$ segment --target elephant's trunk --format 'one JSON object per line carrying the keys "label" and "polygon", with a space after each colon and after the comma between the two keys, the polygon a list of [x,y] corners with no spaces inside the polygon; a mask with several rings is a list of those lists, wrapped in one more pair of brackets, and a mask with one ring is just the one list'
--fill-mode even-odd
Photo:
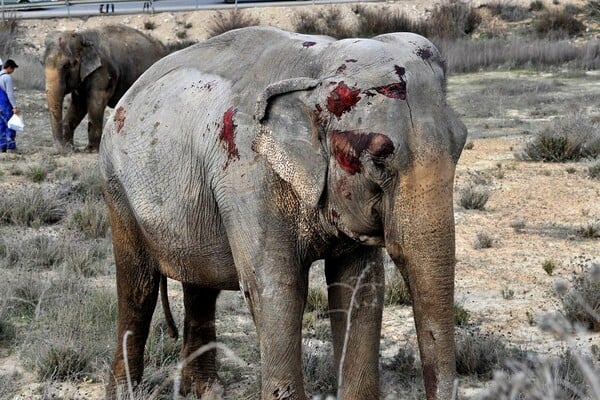
{"label": "elephant's trunk", "polygon": [[64,81],[60,75],[60,71],[52,67],[45,67],[46,92],[46,96],[51,123],[52,134],[56,145],[64,146],[63,121],[63,102],[65,95],[65,85]]}
{"label": "elephant's trunk", "polygon": [[453,208],[453,182],[455,165],[450,159],[441,161],[429,162],[425,165],[418,162],[410,171],[399,178],[394,195],[389,199],[385,216],[385,238],[387,251],[407,281],[413,301],[413,309],[420,350],[427,400],[447,399],[451,397],[456,372],[453,315],[454,288],[455,243]]}

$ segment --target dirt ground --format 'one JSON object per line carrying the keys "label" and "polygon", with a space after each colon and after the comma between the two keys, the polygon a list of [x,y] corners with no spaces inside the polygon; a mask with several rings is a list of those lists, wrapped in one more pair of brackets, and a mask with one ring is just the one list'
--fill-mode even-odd
{"label": "dirt ground", "polygon": [[[472,148],[464,151],[457,168],[456,193],[471,182],[485,180],[491,195],[484,210],[466,210],[456,204],[455,211],[457,244],[456,299],[470,314],[470,322],[480,327],[482,331],[500,335],[510,344],[545,354],[558,353],[565,345],[559,338],[541,332],[537,324],[543,315],[560,310],[560,298],[552,288],[559,281],[572,282],[573,276],[594,263],[600,263],[600,243],[598,238],[583,238],[576,232],[579,227],[592,223],[600,223],[600,180],[587,177],[588,162],[554,164],[520,161],[515,156],[534,133],[554,119],[575,111],[598,118],[600,114],[600,81],[598,71],[575,74],[559,70],[542,73],[528,71],[486,72],[450,76],[448,88],[449,101],[466,123]],[[94,168],[97,155],[80,153],[64,156],[53,152],[49,120],[43,91],[21,90],[17,94],[21,103],[27,128],[17,139],[21,154],[0,154],[0,190],[10,190],[18,185],[51,185],[51,183],[34,184],[23,177],[10,174],[16,165],[40,162],[50,157],[60,164],[76,164],[83,168]],[[44,34],[53,29],[77,29],[115,22],[124,23],[142,29],[145,20],[152,19],[158,26],[150,33],[166,41],[173,39],[183,20],[192,24],[188,37],[203,40],[203,27],[209,22],[210,12],[102,17],[65,20],[26,20],[21,30],[28,35],[20,38],[41,52]],[[416,337],[410,307],[394,306],[385,309],[382,340],[382,357],[389,360],[406,343],[416,348]],[[22,372],[19,400],[50,398],[40,395],[40,383],[25,369],[16,353],[0,358],[0,374]],[[56,398],[73,399],[102,399],[102,383],[86,382],[76,385],[60,384],[55,388]],[[267,23],[288,28],[293,8],[283,7],[250,10]],[[238,295],[230,292],[224,296],[227,309],[239,309],[238,313],[225,317],[237,321],[238,327],[252,331],[251,319]],[[460,388],[461,398],[474,398],[487,383],[463,378]],[[588,353],[592,345],[600,345],[600,334],[576,334],[575,341],[582,352]],[[546,88],[531,101],[528,89],[507,94],[501,90],[508,82],[516,87],[532,85]],[[404,9],[417,15],[427,13],[423,1],[402,1]],[[492,238],[491,248],[476,249],[474,243],[478,233],[485,233]],[[86,145],[85,120],[76,133],[76,144],[82,148]],[[244,389],[242,384],[229,386],[226,398],[237,399]],[[174,309],[180,308],[178,286],[174,284],[170,290]],[[545,272],[541,263],[550,259],[557,265],[551,276]],[[396,391],[393,384],[385,383],[383,388],[387,398],[394,399]],[[540,103],[549,111],[539,115]],[[321,275],[312,285],[324,284]],[[100,284],[113,285],[110,277]],[[477,112],[488,106],[490,113]],[[246,381],[253,382],[250,369]]]}

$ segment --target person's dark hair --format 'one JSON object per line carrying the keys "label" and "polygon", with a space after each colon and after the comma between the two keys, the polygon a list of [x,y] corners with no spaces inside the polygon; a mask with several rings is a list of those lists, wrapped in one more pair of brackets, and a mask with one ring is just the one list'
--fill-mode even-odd
{"label": "person's dark hair", "polygon": [[2,66],[3,69],[8,68],[18,68],[18,66],[13,59],[8,59]]}

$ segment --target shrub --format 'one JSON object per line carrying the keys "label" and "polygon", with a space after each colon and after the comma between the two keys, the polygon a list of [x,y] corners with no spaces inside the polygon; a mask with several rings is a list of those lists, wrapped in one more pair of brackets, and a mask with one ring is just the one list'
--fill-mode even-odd
{"label": "shrub", "polygon": [[415,353],[412,347],[407,347],[403,348],[401,347],[388,363],[383,364],[384,369],[394,372],[394,376],[400,377],[403,383],[410,383],[421,377],[422,379],[422,373],[416,362],[416,358]]}
{"label": "shrub", "polygon": [[17,45],[16,34],[18,27],[18,20],[15,15],[3,15],[4,19],[0,19],[0,54],[2,54],[3,58],[6,59],[8,54],[11,54],[16,51]]}
{"label": "shrub", "polygon": [[495,372],[491,384],[477,398],[481,400],[502,400],[517,399],[538,400],[555,399],[578,400],[597,398],[597,394],[585,379],[581,366],[576,358],[584,362],[587,368],[598,378],[600,371],[588,360],[583,359],[580,355],[575,355],[572,351],[568,350],[556,356],[546,357],[531,355],[526,359],[520,360],[507,360],[504,370]]}
{"label": "shrub", "polygon": [[[325,35],[340,39],[356,36],[356,34],[344,24],[340,9],[335,7],[331,7],[326,10],[315,13],[301,11],[294,14],[292,21],[295,31],[300,33],[309,34]],[[367,10],[364,7],[360,9]]]}
{"label": "shrub", "polygon": [[48,171],[40,165],[35,164],[29,167],[26,173],[26,176],[33,182],[37,183],[41,182],[45,180],[48,174]]}
{"label": "shrub", "polygon": [[21,346],[24,364],[42,379],[71,379],[78,380],[102,376],[105,364],[114,350],[105,343],[113,343],[117,310],[116,299],[112,290],[92,288],[79,278],[66,274],[60,274],[47,285],[42,308],[43,312],[30,324],[27,339]]}
{"label": "shrub", "polygon": [[588,176],[593,179],[600,179],[600,159],[593,164],[588,167]]}
{"label": "shrub", "polygon": [[247,15],[241,9],[236,9],[225,12],[217,11],[213,16],[207,30],[208,34],[208,38],[219,35],[228,31],[244,27],[259,25],[260,21],[257,19]]}
{"label": "shrub", "polygon": [[0,261],[0,266],[13,269],[22,268],[30,270],[44,268],[49,268],[61,262],[64,256],[64,249],[62,244],[55,238],[44,234],[38,234],[29,237],[8,239],[2,237],[0,253],[3,257]]}
{"label": "shrub", "polygon": [[493,238],[487,234],[483,232],[479,232],[476,234],[476,238],[473,245],[474,249],[480,249],[491,248],[493,244]]}
{"label": "shrub", "polygon": [[538,37],[548,39],[556,39],[578,35],[586,29],[583,23],[570,13],[563,9],[564,10],[548,10],[538,16],[535,21],[534,26],[535,31]]}
{"label": "shrub", "polygon": [[583,225],[578,228],[577,231],[583,238],[593,239],[594,238],[599,238],[600,236],[600,222],[593,221]]}
{"label": "shrub", "polygon": [[521,233],[525,230],[527,223],[527,221],[523,218],[518,218],[510,222],[509,226],[517,233]]}
{"label": "shrub", "polygon": [[463,37],[469,35],[477,28],[481,21],[481,17],[471,5],[458,0],[452,0],[447,3],[436,5],[432,11],[430,17],[425,23],[425,32],[428,37],[443,39],[454,39]]}
{"label": "shrub", "polygon": [[452,73],[474,72],[483,69],[498,68],[496,67],[513,68],[534,67],[538,68],[567,65],[573,68],[582,69],[595,69],[600,68],[600,41],[591,40],[584,43],[573,43],[565,41],[531,40],[515,39],[509,40],[501,39],[473,40],[465,39],[447,40],[433,39],[436,45],[446,60],[448,71]]}
{"label": "shrub", "polygon": [[535,0],[530,2],[529,9],[531,11],[540,11],[544,9],[545,7],[543,1],[539,0]]}
{"label": "shrub", "polygon": [[562,303],[564,315],[572,322],[582,324],[595,331],[600,331],[600,264],[594,264],[588,271],[578,275],[575,279],[572,287],[562,298]]}
{"label": "shrub", "polygon": [[328,302],[327,295],[322,289],[310,287],[308,291],[306,304],[305,307],[305,312],[309,313],[316,312],[317,317],[322,318],[325,316],[328,309]]}
{"label": "shrub", "polygon": [[156,28],[156,24],[152,21],[151,21],[147,20],[149,21],[144,21],[144,25],[143,23],[144,29],[149,30],[154,30]]}
{"label": "shrub", "polygon": [[517,158],[532,161],[561,162],[572,161],[577,161],[587,158],[594,158],[600,156],[600,124],[593,122],[588,118],[579,114],[573,114],[566,117],[557,119],[548,127],[535,136],[533,140],[527,143],[522,153],[517,154]]}
{"label": "shrub", "polygon": [[461,329],[456,332],[456,365],[457,373],[463,375],[472,375],[488,379],[492,376],[492,372],[496,369],[502,368],[508,359],[514,357],[522,357],[523,352],[516,348],[511,349],[507,348],[500,338],[493,334],[489,333],[482,333],[477,330],[471,330]]}
{"label": "shrub", "polygon": [[179,39],[183,39],[187,38],[187,31],[185,30],[178,30],[176,33],[176,37]]}
{"label": "shrub", "polygon": [[408,305],[412,304],[410,293],[402,275],[395,269],[394,269],[390,275],[391,276],[386,277],[386,281],[384,295],[384,305]]}
{"label": "shrub", "polygon": [[44,195],[40,190],[30,189],[22,189],[13,193],[5,193],[0,198],[0,225],[4,225],[11,224],[16,225],[38,227],[45,224],[54,224],[60,222],[67,212],[64,207],[58,200],[55,195]]}
{"label": "shrub", "polygon": [[103,201],[91,200],[92,201],[87,201],[77,210],[73,214],[71,218],[70,225],[80,231],[88,238],[99,238],[106,237],[109,230],[109,223],[107,209]]}
{"label": "shrub", "polygon": [[466,143],[465,142],[464,149],[466,150],[470,150],[474,148],[474,142],[470,141]]}
{"label": "shrub", "polygon": [[552,275],[555,268],[556,268],[556,264],[553,260],[549,259],[547,259],[543,261],[542,266],[543,270],[549,275]]}
{"label": "shrub", "polygon": [[303,343],[302,364],[302,369],[307,385],[307,390],[312,393],[329,394],[336,393],[337,387],[337,372],[333,364],[331,344],[327,343],[319,344],[315,341],[310,340]]}
{"label": "shrub", "polygon": [[50,379],[62,381],[73,379],[77,379],[89,374],[91,361],[91,355],[85,351],[83,347],[72,345],[74,344],[61,344],[49,343],[47,348],[41,355],[36,370],[39,379]]}
{"label": "shrub", "polygon": [[487,3],[487,8],[491,10],[492,15],[497,16],[503,20],[513,22],[521,21],[528,18],[530,9],[523,7],[519,5],[509,3],[502,1],[496,1],[494,2]]}
{"label": "shrub", "polygon": [[359,16],[358,25],[356,32],[353,36],[366,37],[371,37],[386,33],[397,32],[410,32],[424,34],[424,28],[421,23],[410,18],[404,14],[398,11],[393,12],[385,8],[370,8],[365,7]]}
{"label": "shrub", "polygon": [[490,196],[490,191],[483,186],[479,185],[468,185],[459,192],[459,203],[463,208],[468,209],[483,210]]}
{"label": "shrub", "polygon": [[454,313],[454,325],[457,326],[464,326],[468,324],[469,323],[470,315],[469,311],[460,305],[455,303],[453,307]]}

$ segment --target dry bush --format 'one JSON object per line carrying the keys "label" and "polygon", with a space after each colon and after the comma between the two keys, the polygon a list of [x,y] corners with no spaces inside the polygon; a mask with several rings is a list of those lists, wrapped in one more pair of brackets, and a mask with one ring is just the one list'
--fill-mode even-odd
{"label": "dry bush", "polygon": [[17,47],[16,34],[18,26],[18,20],[15,16],[11,15],[5,15],[5,19],[0,19],[0,53],[5,61],[8,57],[9,59],[8,55],[12,54],[16,51]]}
{"label": "dry bush", "polygon": [[386,277],[386,280],[384,294],[384,305],[411,305],[412,302],[409,290],[402,276],[395,267]]}
{"label": "dry bush", "polygon": [[546,39],[555,39],[569,37],[577,35],[584,31],[585,27],[583,23],[577,19],[574,15],[563,9],[564,10],[550,10],[543,13],[536,17],[534,25],[535,31],[538,37]]}
{"label": "dry bush", "polygon": [[593,164],[588,167],[588,176],[593,179],[600,179],[600,160],[596,160]]}
{"label": "dry bush", "polygon": [[359,12],[358,25],[354,36],[365,37],[371,37],[386,33],[397,32],[411,32],[421,34],[425,33],[424,28],[422,23],[414,20],[399,11],[392,11],[386,8],[381,8],[363,7]]}
{"label": "dry bush", "polygon": [[477,329],[460,329],[456,331],[456,366],[458,374],[475,376],[486,379],[491,378],[493,371],[504,367],[505,362],[509,359],[514,358],[523,358],[523,352],[517,348],[508,348],[500,337],[491,333],[482,333]]}
{"label": "dry bush", "polygon": [[531,161],[559,162],[576,161],[588,158],[595,158],[600,156],[600,123],[594,122],[588,117],[578,113],[574,113],[562,118],[555,119],[551,125],[547,127],[535,136],[533,140],[526,144],[524,150],[516,155],[519,159]]}
{"label": "dry bush", "polygon": [[331,7],[323,11],[315,13],[308,11],[301,11],[294,13],[292,23],[296,32],[306,34],[310,34],[325,35],[340,39],[356,36],[356,32],[347,27],[343,20],[340,9],[335,7]]}
{"label": "dry bush", "polygon": [[[525,360],[507,360],[505,370],[495,370],[492,382],[476,399],[481,400],[512,400],[516,399],[539,400],[555,399],[568,400],[586,400],[594,398],[594,391],[586,380],[576,357],[573,352],[568,350],[557,356],[546,357],[531,355]],[[596,378],[600,373],[590,362],[586,361],[591,369],[596,369]]]}
{"label": "dry bush", "polygon": [[0,198],[0,225],[16,225],[38,227],[42,225],[53,224],[60,222],[66,213],[64,206],[58,199],[55,194],[45,195],[40,189],[20,189],[13,193],[5,193]]}
{"label": "dry bush", "polygon": [[402,384],[418,384],[417,381],[422,385],[422,372],[417,359],[418,359],[413,348],[408,346],[399,348],[397,352],[390,361],[382,365],[384,370],[388,370],[393,372],[395,376],[400,378]]}
{"label": "dry bush", "polygon": [[259,20],[248,15],[240,9],[235,9],[225,12],[217,11],[213,16],[207,30],[208,38],[216,36],[231,30],[246,27],[259,25],[260,21]]}
{"label": "dry bush", "polygon": [[470,4],[455,0],[448,1],[448,3],[437,5],[433,9],[429,18],[425,23],[425,32],[427,37],[441,39],[455,39],[464,37],[470,35],[479,25],[481,21],[481,17],[475,9]]}
{"label": "dry bush", "polygon": [[531,11],[540,11],[544,9],[545,7],[544,2],[540,0],[535,0],[530,2],[529,9]]}
{"label": "dry bush", "polygon": [[493,238],[488,234],[484,232],[477,232],[475,242],[474,240],[473,247],[475,249],[482,249],[491,248],[493,244]]}
{"label": "dry bush", "polygon": [[563,41],[532,40],[534,41],[497,39],[479,40],[458,39],[454,40],[438,40],[434,41],[446,60],[448,71],[452,73],[463,73],[500,67],[511,68],[543,68],[566,65],[574,68],[587,70],[600,68],[600,41],[593,40],[580,44]]}
{"label": "dry bush", "polygon": [[574,280],[572,288],[562,297],[563,312],[567,319],[573,323],[580,324],[596,332],[600,332],[600,263],[590,266],[589,270],[577,275]]}
{"label": "dry bush", "polygon": [[531,5],[529,9],[511,2],[503,1],[494,1],[492,2],[487,2],[486,6],[491,12],[491,14],[500,18],[503,20],[511,22],[516,22],[521,21],[529,17],[529,13]]}
{"label": "dry bush", "polygon": [[489,199],[490,195],[490,190],[485,187],[481,185],[468,185],[459,191],[458,196],[458,201],[461,206],[466,209],[481,210],[485,210],[485,205]]}
{"label": "dry bush", "polygon": [[106,289],[100,289],[88,285],[78,277],[60,273],[58,277],[46,283],[45,295],[40,304],[41,311],[36,319],[27,326],[28,333],[21,347],[22,353],[26,365],[42,379],[64,380],[101,379],[103,370],[112,352],[105,343],[113,343],[117,308],[114,293]]}
{"label": "dry bush", "polygon": [[75,228],[87,238],[102,238],[106,237],[110,229],[107,208],[103,200],[86,200],[84,204],[73,213],[69,225]]}

